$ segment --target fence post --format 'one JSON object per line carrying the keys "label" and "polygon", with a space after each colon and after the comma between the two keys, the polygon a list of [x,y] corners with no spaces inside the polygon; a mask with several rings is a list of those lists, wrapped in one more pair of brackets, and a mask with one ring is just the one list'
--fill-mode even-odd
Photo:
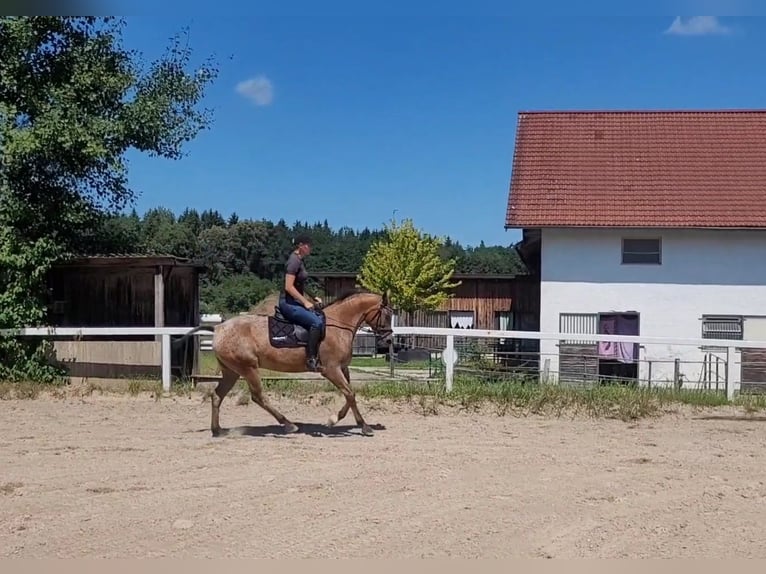
{"label": "fence post", "polygon": [[653,361],[649,360],[648,363],[648,376],[647,374],[648,379],[647,384],[648,388],[651,388],[652,382],[652,375]]}
{"label": "fence post", "polygon": [[394,351],[394,340],[393,335],[389,342],[389,347],[388,351],[389,357],[389,361],[390,375],[392,379],[395,377],[395,367],[394,362],[395,358]]}
{"label": "fence post", "polygon": [[734,397],[733,366],[735,351],[735,347],[728,346],[727,349],[725,371],[725,384],[727,399],[731,401]]}
{"label": "fence post", "polygon": [[676,389],[681,389],[682,385],[680,374],[680,359],[675,357],[674,364],[674,385]]}
{"label": "fence post", "polygon": [[457,354],[454,348],[454,335],[446,335],[446,347],[442,354],[442,360],[445,366],[445,388],[448,393],[452,391],[453,384],[454,366],[457,361]]}
{"label": "fence post", "polygon": [[161,355],[162,377],[163,392],[170,392],[171,386],[171,354],[170,335],[166,333],[161,335]]}

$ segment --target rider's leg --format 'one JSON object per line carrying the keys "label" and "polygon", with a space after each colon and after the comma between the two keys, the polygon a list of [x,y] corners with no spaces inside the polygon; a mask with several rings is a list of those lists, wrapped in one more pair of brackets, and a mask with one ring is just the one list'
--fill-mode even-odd
{"label": "rider's leg", "polygon": [[307,368],[313,371],[317,370],[318,364],[318,348],[322,330],[322,318],[311,310],[307,309],[298,303],[284,302],[280,304],[280,309],[285,317],[289,320],[307,329],[308,333],[307,356]]}

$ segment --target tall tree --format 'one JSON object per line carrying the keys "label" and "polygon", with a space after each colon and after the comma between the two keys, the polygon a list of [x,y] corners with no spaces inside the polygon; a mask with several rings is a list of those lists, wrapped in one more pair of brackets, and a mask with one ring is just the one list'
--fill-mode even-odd
{"label": "tall tree", "polygon": [[[127,182],[124,154],[129,148],[171,159],[182,157],[182,146],[211,124],[210,111],[197,109],[205,88],[218,73],[209,63],[189,71],[190,49],[177,37],[166,54],[143,71],[138,54],[121,47],[120,36],[125,22],[111,17],[4,17],[0,19],[0,227],[9,230],[0,236],[0,269],[15,269],[14,273],[0,275],[0,291],[13,298],[9,308],[18,310],[0,315],[0,327],[19,328],[44,309],[44,273],[54,259],[84,248],[84,242],[93,243],[93,231],[103,226],[105,217],[129,205],[135,196]],[[16,340],[1,340],[0,345],[0,376],[10,377],[21,372],[28,361]],[[24,288],[19,288],[22,275]]]}
{"label": "tall tree", "polygon": [[420,309],[434,309],[441,305],[450,295],[450,290],[458,286],[461,282],[451,282],[455,266],[455,259],[444,259],[440,256],[441,240],[417,230],[412,221],[407,218],[399,226],[394,220],[386,228],[386,236],[374,242],[365,257],[358,275],[358,281],[365,288],[381,293],[387,293],[393,306],[404,312],[410,312]]}

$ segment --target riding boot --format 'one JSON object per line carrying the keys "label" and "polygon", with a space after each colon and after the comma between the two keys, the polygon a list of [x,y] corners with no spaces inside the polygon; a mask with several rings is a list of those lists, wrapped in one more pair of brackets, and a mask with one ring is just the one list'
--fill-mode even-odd
{"label": "riding boot", "polygon": [[318,353],[318,348],[321,335],[321,328],[313,327],[309,330],[307,348],[307,368],[312,371],[317,371],[319,366]]}

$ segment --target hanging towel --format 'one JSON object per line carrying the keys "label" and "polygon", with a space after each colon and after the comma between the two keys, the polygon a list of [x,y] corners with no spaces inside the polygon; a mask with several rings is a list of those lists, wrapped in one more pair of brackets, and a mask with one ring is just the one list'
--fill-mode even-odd
{"label": "hanging towel", "polygon": [[[600,341],[598,344],[598,354],[599,358],[608,359],[617,358],[617,347],[615,342],[607,341]],[[600,322],[599,329],[599,333],[608,335],[612,335],[616,334],[617,324],[617,319],[613,316],[602,316]]]}
{"label": "hanging towel", "polygon": [[[634,315],[621,315],[617,317],[616,326],[616,334],[621,335],[627,335],[634,336],[638,334],[638,317]],[[616,343],[616,356],[619,361],[623,363],[634,363],[637,359],[638,344],[625,341]]]}

